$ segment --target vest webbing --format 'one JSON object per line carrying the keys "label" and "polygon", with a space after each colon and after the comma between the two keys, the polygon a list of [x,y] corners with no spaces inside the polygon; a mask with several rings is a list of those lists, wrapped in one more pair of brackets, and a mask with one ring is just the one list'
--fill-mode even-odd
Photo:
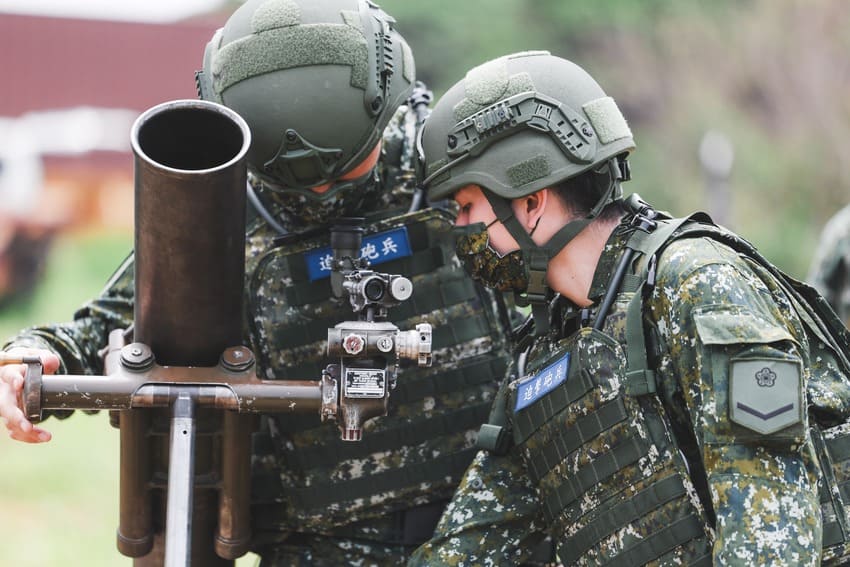
{"label": "vest webbing", "polygon": [[344,480],[331,483],[299,488],[288,488],[296,505],[308,508],[322,508],[334,503],[365,498],[378,494],[431,481],[435,478],[444,478],[449,477],[459,481],[478,449],[473,448],[434,458],[428,462],[414,467],[404,467],[351,480]]}
{"label": "vest webbing", "polygon": [[[421,501],[422,485],[432,485],[431,500],[448,498],[477,450],[467,447],[471,435],[486,418],[492,398],[483,394],[494,390],[499,377],[504,375],[507,360],[500,349],[499,318],[489,296],[479,292],[452,257],[448,217],[436,211],[421,211],[366,228],[367,235],[393,229],[404,224],[413,256],[376,265],[376,272],[402,273],[415,281],[414,295],[407,302],[389,310],[389,319],[404,330],[427,314],[438,314],[439,323],[433,326],[434,366],[428,368],[404,367],[390,398],[390,414],[376,422],[360,443],[341,442],[334,426],[320,423],[318,416],[279,414],[269,418],[289,439],[272,439],[263,452],[304,480],[293,486],[282,486],[276,467],[264,465],[265,479],[255,472],[253,503],[266,523],[275,523],[280,516],[313,522],[352,510],[400,509],[412,504],[392,493],[408,496],[413,490]],[[340,313],[353,315],[346,305],[334,305],[328,280],[309,282],[306,253],[327,245],[327,234],[320,233],[294,243],[295,249],[283,247],[269,252],[258,264],[252,284],[253,334],[284,347],[258,354],[258,365],[282,380],[317,374],[329,362],[323,355],[328,329],[340,322]],[[353,478],[344,476],[347,465],[371,460],[388,463],[375,471],[367,468]],[[420,406],[430,396],[448,396],[452,403],[438,406],[426,414]],[[307,292],[320,300],[298,307],[287,302],[288,298],[304,299]],[[368,503],[375,495],[388,495],[386,502]],[[433,458],[417,450],[427,447],[440,457]],[[288,294],[293,285],[309,291]],[[266,503],[279,502],[282,513]],[[398,454],[400,462],[388,461]]]}
{"label": "vest webbing", "polygon": [[823,547],[836,545],[846,541],[848,532],[847,511],[844,503],[849,501],[850,493],[850,479],[839,483],[834,475],[835,466],[846,470],[848,458],[850,460],[850,436],[838,437],[831,439],[825,439],[818,427],[812,427],[811,432],[812,441],[818,453],[822,472],[825,482],[820,482],[819,493],[823,520]]}
{"label": "vest webbing", "polygon": [[559,548],[559,559],[566,565],[572,564],[576,561],[586,552],[594,547],[600,542],[626,525],[645,517],[649,512],[687,493],[680,477],[676,475],[671,475],[655,483],[635,494],[630,499],[605,508],[598,509],[597,518],[592,521],[569,538],[566,543]]}
{"label": "vest webbing", "polygon": [[[633,433],[575,469],[558,475],[557,482],[543,489],[543,511],[546,522],[558,525],[578,521],[585,523],[579,532],[561,539],[558,554],[564,564],[576,564],[591,550],[629,525],[640,526],[642,518],[675,511],[676,519],[660,526],[647,523],[648,535],[632,539],[605,564],[635,566],[661,560],[680,549],[690,549],[689,564],[711,566],[712,558],[706,535],[707,521],[694,509],[688,508],[690,500],[683,477],[666,471],[664,477],[648,481],[636,494],[627,497],[617,475],[622,471],[633,470],[656,446],[663,454],[668,448],[673,452],[662,415],[649,411],[644,420],[645,436]],[[621,397],[605,402],[597,401],[593,411],[583,415],[568,427],[558,427],[551,421],[597,387],[594,378],[574,364],[570,367],[567,381],[512,416],[514,442],[526,444],[523,457],[532,480],[538,485],[560,465],[573,462],[571,457],[608,431],[617,430],[616,436],[628,433],[622,429],[634,412],[642,413],[641,405],[636,401]],[[638,256],[624,256],[623,264],[627,266],[649,255],[690,219],[660,220],[652,232],[634,231],[626,245]],[[649,372],[644,348],[627,349],[626,377],[623,385],[629,393],[653,393],[654,376]],[[648,271],[625,274],[614,290],[621,300],[637,296],[639,312]],[[607,486],[605,499],[594,505],[591,513],[583,508],[584,497],[598,485]],[[632,350],[636,350],[643,359],[642,370],[634,380]],[[645,345],[642,325],[637,340],[626,333],[627,345]],[[536,434],[545,436],[532,445],[535,449],[530,449],[528,441]],[[628,310],[619,316],[630,317]]]}
{"label": "vest webbing", "polygon": [[534,482],[538,482],[543,476],[560,463],[571,453],[576,450],[585,442],[595,437],[600,433],[613,427],[627,418],[628,414],[622,399],[617,398],[592,413],[577,420],[575,424],[557,435],[537,453],[530,453],[527,458],[530,475]]}
{"label": "vest webbing", "polygon": [[514,443],[519,444],[525,441],[555,414],[570,404],[578,400],[596,385],[590,373],[579,371],[576,366],[571,365],[570,376],[557,388],[543,397],[540,401],[518,413],[514,413],[513,419],[514,433]]}
{"label": "vest webbing", "polygon": [[283,451],[288,462],[294,463],[305,469],[333,466],[341,461],[354,459],[393,447],[417,445],[432,439],[459,431],[476,429],[486,418],[489,412],[490,402],[476,404],[434,417],[414,420],[406,426],[376,431],[369,431],[359,443],[352,443],[339,440],[312,447],[292,447]]}
{"label": "vest webbing", "polygon": [[504,376],[507,364],[504,359],[488,357],[481,360],[477,358],[459,367],[439,374],[419,374],[409,378],[400,379],[396,388],[391,394],[395,401],[400,404],[430,396],[435,397],[455,391],[460,391],[472,386],[492,382],[494,376]]}
{"label": "vest webbing", "polygon": [[568,507],[590,488],[648,454],[650,448],[636,436],[627,438],[607,452],[583,466],[577,471],[565,479],[550,495],[544,503],[544,512],[547,520],[552,521],[560,515],[561,511]]}
{"label": "vest webbing", "polygon": [[[604,565],[608,566],[627,567],[641,567],[653,560],[659,559],[665,554],[690,541],[705,535],[699,518],[695,515],[690,515],[676,521],[654,533],[650,536],[627,548],[613,560]],[[697,560],[690,563],[690,565],[699,567],[712,565],[711,555],[707,554],[702,556]]]}

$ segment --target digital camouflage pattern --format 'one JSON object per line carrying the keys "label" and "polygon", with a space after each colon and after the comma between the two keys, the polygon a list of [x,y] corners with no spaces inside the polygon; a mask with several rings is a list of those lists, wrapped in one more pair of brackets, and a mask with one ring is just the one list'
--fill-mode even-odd
{"label": "digital camouflage pattern", "polygon": [[[646,305],[662,346],[658,368],[659,386],[668,405],[679,412],[675,419],[694,432],[701,460],[691,459],[691,467],[703,466],[710,490],[711,505],[716,515],[717,540],[714,552],[716,564],[818,565],[822,538],[819,504],[817,462],[805,428],[796,428],[796,439],[763,438],[730,422],[728,405],[729,375],[712,366],[714,359],[724,360],[767,345],[802,361],[805,381],[811,371],[809,339],[790,301],[770,275],[727,248],[707,239],[675,241],[662,257],[656,288]],[[697,325],[697,314],[713,310],[718,316],[714,333],[724,332],[734,340],[708,344]],[[741,306],[741,317],[721,319],[719,306]],[[693,338],[700,338],[695,347]]]}
{"label": "digital camouflage pattern", "polygon": [[[285,475],[283,500],[288,504],[279,508],[288,523],[308,533],[386,514],[404,502],[411,506],[448,499],[471,457],[477,428],[486,418],[497,382],[486,375],[493,352],[502,346],[493,307],[485,304],[456,262],[437,266],[428,261],[416,266],[417,249],[406,267],[393,261],[375,267],[407,274],[414,284],[413,309],[405,310],[403,306],[390,310],[390,319],[403,330],[419,321],[428,321],[434,328],[434,365],[430,368],[404,367],[396,390],[392,391],[390,416],[367,424],[363,443],[342,443],[335,428],[319,424],[317,419],[279,415],[272,419],[278,431],[276,450],[288,465],[277,474]],[[327,233],[266,251],[259,261],[249,282],[252,335],[258,342],[258,362],[270,378],[315,379],[326,364],[327,329],[335,317],[353,317],[331,299],[328,280],[310,281],[298,277],[297,266],[304,252],[316,248],[318,238],[327,246]],[[451,217],[439,211],[426,211],[369,223],[367,234],[380,233],[403,224],[412,235],[424,231],[442,240],[441,247],[451,256]],[[377,435],[383,438],[418,439],[416,443],[392,452],[372,445]],[[417,483],[403,482],[393,474],[403,470],[417,479]],[[366,477],[376,477],[367,493],[361,487]],[[424,472],[443,460],[445,464],[429,475]],[[266,349],[261,346],[284,344],[289,348]],[[300,299],[303,292],[314,298],[309,304]],[[327,290],[323,300],[316,300],[321,287]],[[468,452],[462,464],[455,458]],[[487,365],[469,374],[482,363]]]}
{"label": "digital camouflage pattern", "polygon": [[[704,237],[673,241],[662,255],[658,265],[657,283],[643,305],[658,387],[658,396],[625,397],[616,380],[594,394],[626,405],[640,404],[644,418],[651,414],[665,415],[684,461],[671,451],[652,452],[638,459],[638,469],[648,472],[667,460],[680,472],[685,461],[691,486],[685,486],[693,510],[713,528],[704,530],[715,565],[819,565],[823,534],[820,505],[818,460],[804,422],[765,437],[729,421],[729,360],[736,355],[800,360],[804,389],[816,385],[809,397],[811,415],[829,415],[833,421],[848,419],[847,380],[802,323],[787,296],[764,269],[715,240]],[[566,420],[543,426],[538,441],[516,444],[505,457],[481,453],[475,463],[507,463],[524,473],[513,478],[493,474],[491,466],[471,469],[439,524],[434,538],[415,553],[411,565],[464,565],[458,558],[481,552],[478,541],[490,542],[481,564],[511,564],[536,531],[548,529],[559,543],[561,552],[577,564],[601,564],[619,550],[636,543],[672,515],[643,515],[618,532],[604,536],[597,547],[576,552],[585,511],[609,504],[603,497],[615,482],[589,482],[563,516],[546,517],[555,485],[581,483],[580,467],[597,461],[600,468],[611,445],[597,446],[593,437],[578,451],[558,455],[542,475],[528,464],[531,451],[544,451],[559,434],[568,436],[582,412],[561,416]],[[527,363],[527,375],[556,358],[571,341],[588,342],[580,350],[587,359],[574,355],[566,383],[593,376],[609,347],[604,336],[584,330],[564,342],[556,324],[552,335],[537,339]],[[625,233],[622,224],[608,243],[597,268],[590,297],[599,303],[621,250]],[[699,538],[691,541],[694,549],[676,548],[654,564],[671,565],[691,564],[700,547]],[[621,316],[623,296],[606,321],[605,334],[622,342]],[[515,436],[523,429],[524,409],[511,416],[519,385],[509,377],[513,393],[507,408]],[[630,420],[620,435],[665,437],[641,428],[637,412],[627,411]],[[747,317],[721,317],[724,307]],[[489,513],[488,523],[472,521],[480,513]],[[536,475],[539,479],[536,496],[528,487]],[[845,455],[835,470],[847,467]],[[619,476],[630,469],[621,464]],[[823,558],[836,558],[838,550]],[[842,440],[840,432],[828,434]]]}
{"label": "digital camouflage pattern", "polygon": [[836,213],[827,223],[822,232],[810,269],[807,279],[828,301],[845,325],[850,325],[850,205],[847,205]]}
{"label": "digital camouflage pattern", "polygon": [[503,256],[489,245],[489,235],[483,222],[466,227],[457,227],[455,230],[464,234],[457,239],[456,250],[459,258],[468,274],[476,281],[489,288],[504,292],[510,291],[523,292],[528,288],[528,273],[523,255],[519,250],[511,252]]}
{"label": "digital camouflage pattern", "polygon": [[[402,330],[426,319],[435,326],[434,364],[430,369],[404,368],[390,400],[390,415],[366,423],[363,443],[342,443],[335,423],[320,424],[317,417],[264,417],[254,440],[253,511],[254,550],[263,557],[262,565],[399,565],[428,534],[473,456],[478,427],[485,420],[497,385],[495,378],[503,373],[506,362],[502,348],[504,339],[493,296],[474,286],[465,275],[452,251],[451,218],[438,210],[402,215],[413,189],[412,145],[415,117],[402,107],[385,132],[380,177],[394,184],[365,204],[375,220],[366,225],[367,234],[408,224],[413,247],[423,253],[379,266],[381,272],[432,264],[434,270],[413,275],[414,297],[389,313]],[[309,247],[327,243],[328,231],[313,218],[296,226],[309,231],[276,244],[277,233],[260,217],[249,220],[246,247],[246,342],[257,355],[259,375],[269,378],[319,379],[320,369],[330,362],[324,355],[327,327],[355,317],[349,306],[327,300],[288,303],[287,294],[298,285],[288,267]],[[102,362],[96,351],[106,344],[109,331],[130,325],[133,314],[133,262],[131,256],[112,278],[101,295],[78,311],[73,322],[27,329],[9,344],[39,346],[59,353],[64,374],[101,374]],[[410,535],[411,522],[424,525],[427,533]],[[323,282],[301,282],[303,291],[320,289]],[[272,207],[272,213],[284,222],[287,214]]]}

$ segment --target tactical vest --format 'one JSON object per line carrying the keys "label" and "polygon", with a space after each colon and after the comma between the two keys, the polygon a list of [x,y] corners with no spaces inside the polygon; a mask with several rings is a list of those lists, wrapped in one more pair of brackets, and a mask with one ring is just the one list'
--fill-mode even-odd
{"label": "tactical vest", "polygon": [[[708,236],[717,239],[762,265],[783,284],[808,330],[822,342],[816,348],[847,375],[847,334],[815,292],[791,280],[759,255],[753,247],[735,235],[705,222],[707,217],[663,221],[654,234],[635,237],[627,244],[641,255],[636,272],[627,276],[601,331],[587,327],[555,344],[539,340],[531,349],[522,375],[508,386],[505,400],[515,442],[538,489],[546,518],[557,538],[558,554],[562,564],[593,564],[642,565],[653,561],[659,564],[710,565],[714,535],[711,520],[700,502],[672,431],[672,424],[654,385],[654,374],[647,361],[647,350],[642,321],[642,305],[654,282],[654,267],[661,250],[676,237]],[[822,466],[820,491],[823,520],[823,563],[840,564],[848,558],[847,502],[850,495],[850,423],[824,425],[815,415],[810,421],[812,441]]]}
{"label": "tactical vest", "polygon": [[621,331],[627,297],[617,300],[607,320],[604,332],[587,327],[551,346],[538,341],[530,353],[522,376],[508,387],[507,408],[511,415],[513,438],[538,489],[546,523],[556,541],[559,559],[564,565],[591,564],[643,565],[656,560],[659,564],[710,565],[713,533],[705,511],[700,505],[684,461],[676,445],[668,417],[657,395],[633,396],[627,393],[626,356]]}
{"label": "tactical vest", "polygon": [[[448,501],[475,452],[476,431],[486,419],[499,378],[504,375],[507,359],[502,322],[494,295],[475,285],[466,275],[455,257],[451,215],[439,210],[426,210],[367,224],[361,253],[370,259],[376,271],[406,275],[414,284],[413,298],[389,311],[389,319],[404,331],[423,321],[433,325],[433,365],[427,369],[411,365],[401,368],[397,386],[390,394],[389,415],[367,422],[361,442],[342,442],[336,424],[322,424],[317,416],[273,415],[267,419],[271,436],[257,436],[254,478],[255,531],[279,532],[284,530],[345,535],[345,525],[423,504]],[[328,232],[281,243],[261,257],[251,278],[249,303],[251,335],[256,343],[258,373],[269,379],[317,380],[329,361],[326,353],[327,329],[342,321],[356,318],[348,304],[331,298]],[[384,539],[387,534],[373,533],[374,539]]]}

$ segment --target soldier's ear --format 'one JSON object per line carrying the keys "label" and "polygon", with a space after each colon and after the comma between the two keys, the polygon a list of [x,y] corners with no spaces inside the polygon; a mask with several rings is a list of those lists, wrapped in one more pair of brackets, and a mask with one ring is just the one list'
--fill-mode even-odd
{"label": "soldier's ear", "polygon": [[519,220],[529,232],[536,228],[546,210],[554,204],[550,189],[546,188],[530,194],[522,198],[521,209],[518,213],[520,214]]}

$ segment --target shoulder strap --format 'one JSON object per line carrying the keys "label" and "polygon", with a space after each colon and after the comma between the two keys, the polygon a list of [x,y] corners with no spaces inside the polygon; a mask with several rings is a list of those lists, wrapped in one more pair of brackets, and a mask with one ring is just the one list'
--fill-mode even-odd
{"label": "shoulder strap", "polygon": [[636,274],[639,284],[627,308],[626,319],[627,366],[626,373],[626,394],[637,396],[656,392],[655,372],[648,365],[645,336],[642,315],[643,300],[652,290],[655,284],[655,272],[658,254],[672,239],[672,235],[686,224],[712,222],[710,218],[703,213],[696,213],[688,217],[659,221],[657,227],[649,233],[638,231],[631,237],[626,246],[642,254],[648,260],[644,261],[637,260],[641,270]]}

